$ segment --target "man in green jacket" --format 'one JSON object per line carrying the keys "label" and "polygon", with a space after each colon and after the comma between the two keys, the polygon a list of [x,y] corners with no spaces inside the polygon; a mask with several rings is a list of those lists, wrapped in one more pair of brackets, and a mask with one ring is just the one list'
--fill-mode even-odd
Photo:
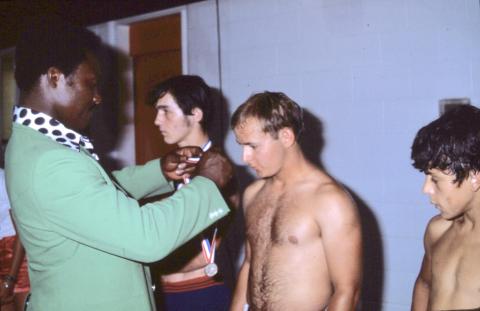
{"label": "man in green jacket", "polygon": [[191,147],[169,154],[163,161],[153,160],[142,166],[129,167],[112,173],[113,177],[106,173],[99,164],[91,142],[81,134],[88,125],[93,108],[102,101],[97,87],[99,65],[95,53],[100,39],[85,29],[55,21],[39,24],[24,32],[16,47],[15,79],[21,92],[20,101],[14,112],[12,133],[6,153],[6,170],[7,188],[19,234],[27,253],[31,283],[31,298],[27,310],[67,310],[104,311],[135,310],[148,311],[153,309],[149,299],[149,288],[141,263],[159,260],[229,212],[228,208],[217,188],[225,186],[232,169],[218,153],[204,153],[197,169],[197,176],[187,185],[167,199],[139,206],[138,199],[169,192],[174,189],[165,176],[174,179],[190,171],[185,157],[202,153]]}

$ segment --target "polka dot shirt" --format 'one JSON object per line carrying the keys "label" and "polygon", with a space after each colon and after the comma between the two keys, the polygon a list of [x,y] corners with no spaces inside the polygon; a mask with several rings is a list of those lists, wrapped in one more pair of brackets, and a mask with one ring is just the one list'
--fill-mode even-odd
{"label": "polka dot shirt", "polygon": [[81,147],[89,151],[93,158],[99,160],[98,154],[95,154],[93,145],[89,138],[69,129],[57,120],[44,113],[36,111],[32,109],[24,107],[15,106],[13,113],[13,122],[27,126],[47,136],[53,140],[73,150],[79,151]]}

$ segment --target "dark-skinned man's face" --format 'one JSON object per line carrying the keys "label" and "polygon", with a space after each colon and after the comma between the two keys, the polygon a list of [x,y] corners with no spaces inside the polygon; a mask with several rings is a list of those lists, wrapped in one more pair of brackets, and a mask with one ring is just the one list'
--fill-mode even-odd
{"label": "dark-skinned man's face", "polygon": [[59,90],[60,94],[59,98],[53,107],[54,117],[64,124],[65,126],[78,132],[80,132],[87,127],[91,118],[93,110],[101,101],[101,97],[98,91],[98,87],[97,83],[99,78],[98,61],[95,57],[89,54],[84,62],[80,63],[78,67],[68,76],[65,79],[63,87]]}

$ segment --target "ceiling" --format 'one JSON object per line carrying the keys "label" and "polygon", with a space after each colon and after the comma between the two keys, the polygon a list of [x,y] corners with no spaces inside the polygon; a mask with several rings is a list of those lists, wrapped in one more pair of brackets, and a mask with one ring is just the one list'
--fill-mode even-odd
{"label": "ceiling", "polygon": [[58,15],[76,24],[86,26],[137,15],[190,3],[202,1],[202,0],[112,0],[48,0],[2,0],[0,3],[0,49],[3,49],[15,46],[17,40],[20,32],[24,25],[28,23],[31,18],[44,15]]}

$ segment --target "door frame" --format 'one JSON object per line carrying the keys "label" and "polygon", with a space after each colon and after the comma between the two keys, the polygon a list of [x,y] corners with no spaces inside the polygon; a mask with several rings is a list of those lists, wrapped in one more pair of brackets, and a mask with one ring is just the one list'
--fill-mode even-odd
{"label": "door frame", "polygon": [[119,138],[115,149],[108,155],[117,161],[121,167],[131,165],[135,165],[136,161],[135,156],[134,98],[134,77],[133,58],[129,56],[130,48],[130,24],[138,22],[153,19],[174,14],[180,14],[181,40],[181,70],[183,74],[188,73],[188,40],[187,5],[177,7],[168,9],[144,14],[100,24],[88,27],[103,39],[103,41],[118,51],[118,58],[119,78],[122,82],[123,87],[120,89],[119,102],[122,106],[120,113],[122,114],[121,119]]}
{"label": "door frame", "polygon": [[[15,51],[15,47],[0,49],[0,110],[0,138],[7,139],[10,133],[10,131],[5,128],[11,124],[11,120],[5,120],[6,114],[10,115],[10,107],[17,104],[19,99],[19,90],[15,82],[14,83],[13,95],[14,95],[14,103],[5,103],[3,96],[4,89],[3,91],[4,84],[2,72],[4,58],[8,57],[12,57],[14,60]],[[4,124],[4,120],[6,124]]]}

